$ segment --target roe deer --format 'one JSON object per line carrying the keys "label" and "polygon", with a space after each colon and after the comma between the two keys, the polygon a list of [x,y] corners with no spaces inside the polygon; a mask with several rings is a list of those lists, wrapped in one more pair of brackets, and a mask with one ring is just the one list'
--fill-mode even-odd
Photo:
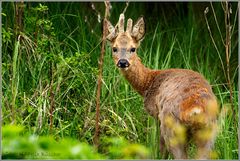
{"label": "roe deer", "polygon": [[216,98],[212,91],[211,87],[201,74],[198,73],[191,70],[183,69],[151,70],[142,64],[140,59],[137,55],[137,49],[145,33],[145,23],[143,17],[140,17],[133,27],[133,20],[128,18],[126,30],[124,32],[124,14],[121,14],[115,28],[107,19],[106,22],[108,31],[107,38],[111,43],[112,49],[112,55],[115,63],[125,77],[133,87],[144,99],[144,108],[148,113],[160,121],[160,150],[163,151],[165,146],[173,155],[175,159],[181,159],[188,158],[187,149],[190,139],[195,142],[197,149],[197,158],[203,159],[208,158],[212,147],[213,146],[216,133],[216,124],[218,112],[218,107]]}

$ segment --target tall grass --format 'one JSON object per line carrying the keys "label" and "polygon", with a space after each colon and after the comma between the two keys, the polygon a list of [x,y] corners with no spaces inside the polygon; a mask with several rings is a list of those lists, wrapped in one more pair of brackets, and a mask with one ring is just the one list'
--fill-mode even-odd
{"label": "tall grass", "polygon": [[[42,3],[41,7],[38,2],[25,4],[24,30],[20,34],[21,40],[15,39],[14,35],[13,8],[14,4],[3,2],[3,11],[6,15],[3,19],[3,28],[8,36],[3,43],[2,74],[3,95],[2,99],[3,125],[9,125],[14,119],[16,124],[24,125],[26,131],[39,135],[53,135],[56,140],[67,137],[71,137],[93,145],[93,139],[95,127],[95,103],[98,60],[100,54],[101,32],[101,25],[98,21],[98,12],[103,15],[104,7],[103,3],[94,3],[95,11],[91,3]],[[182,3],[174,5],[174,12],[169,13],[164,8],[167,4],[156,3],[152,4],[142,3],[130,3],[126,13],[126,17],[132,17],[135,21],[141,14],[145,15],[147,26],[147,32],[138,51],[139,56],[147,67],[154,69],[183,68],[191,69],[202,73],[211,84],[222,109],[228,111],[220,118],[220,129],[216,140],[215,147],[219,159],[238,159],[237,129],[229,109],[229,90],[223,75],[223,71],[220,60],[212,43],[205,22],[198,19],[192,3],[188,4],[188,13],[186,13]],[[142,98],[134,91],[115,66],[112,59],[110,47],[108,43],[104,60],[103,81],[101,94],[100,121],[100,135],[101,139],[99,151],[105,153],[104,145],[107,137],[123,137],[133,143],[143,144],[150,149],[150,159],[162,159],[159,150],[159,122],[155,120],[144,111]],[[231,79],[233,81],[234,107],[238,112],[237,64],[237,45],[232,45],[231,68]],[[120,12],[125,8],[125,3],[112,3],[111,20],[115,25]],[[221,19],[222,15],[221,4],[216,2],[216,13]],[[221,42],[217,42],[220,47],[220,58],[224,60],[224,47]],[[215,33],[219,30],[214,26],[214,18],[209,17],[209,21],[212,26],[212,32]],[[237,30],[235,27],[232,38],[233,44],[237,41]],[[233,14],[236,10],[236,4],[233,4]],[[50,127],[50,119],[52,115],[52,127]],[[158,14],[160,9],[163,14]],[[149,9],[153,12],[151,16]],[[217,40],[219,35],[215,35]],[[169,154],[168,158],[173,158]]]}

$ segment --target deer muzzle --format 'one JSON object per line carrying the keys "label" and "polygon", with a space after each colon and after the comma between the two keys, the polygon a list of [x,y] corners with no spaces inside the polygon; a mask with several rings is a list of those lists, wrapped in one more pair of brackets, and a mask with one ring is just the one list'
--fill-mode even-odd
{"label": "deer muzzle", "polygon": [[118,67],[120,68],[124,68],[129,67],[130,64],[129,64],[128,60],[124,59],[120,59],[117,64]]}

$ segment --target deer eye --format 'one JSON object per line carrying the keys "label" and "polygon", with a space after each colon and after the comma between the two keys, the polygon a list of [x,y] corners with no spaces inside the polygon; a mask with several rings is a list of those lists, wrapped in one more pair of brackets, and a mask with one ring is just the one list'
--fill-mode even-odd
{"label": "deer eye", "polygon": [[131,52],[135,52],[136,50],[136,48],[131,48],[130,50]]}
{"label": "deer eye", "polygon": [[117,52],[117,48],[115,47],[113,47],[113,52]]}

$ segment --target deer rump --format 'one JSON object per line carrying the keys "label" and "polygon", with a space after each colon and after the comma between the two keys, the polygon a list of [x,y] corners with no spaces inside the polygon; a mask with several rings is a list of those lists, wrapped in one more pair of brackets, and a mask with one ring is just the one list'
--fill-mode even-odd
{"label": "deer rump", "polygon": [[[215,96],[212,91],[211,87],[207,81],[198,73],[190,70],[184,69],[170,69],[161,71],[153,80],[149,88],[144,94],[144,106],[146,110],[149,114],[163,122],[165,117],[169,115],[176,119],[177,122],[182,124],[186,126],[195,126],[195,128],[206,126],[216,119],[217,109],[217,104]],[[201,115],[203,117],[197,117]]]}

